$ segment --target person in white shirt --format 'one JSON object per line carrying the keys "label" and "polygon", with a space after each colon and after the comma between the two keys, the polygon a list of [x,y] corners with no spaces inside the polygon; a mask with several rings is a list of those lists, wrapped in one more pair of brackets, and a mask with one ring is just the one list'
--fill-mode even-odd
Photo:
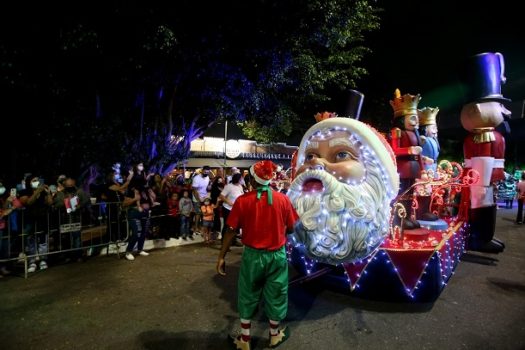
{"label": "person in white shirt", "polygon": [[203,204],[205,198],[210,198],[210,177],[209,179],[210,167],[208,166],[203,166],[201,174],[195,175],[192,180],[193,205],[195,213],[194,232],[200,232],[201,226],[201,221],[202,213],[200,209]]}
{"label": "person in white shirt", "polygon": [[[225,224],[228,218],[230,212],[236,199],[240,196],[244,194],[244,189],[240,181],[242,177],[239,171],[238,173],[233,174],[231,183],[229,183],[225,186],[220,195],[219,198],[223,203],[222,214]],[[222,242],[228,225],[224,224],[221,234],[221,242]]]}
{"label": "person in white shirt", "polygon": [[232,178],[234,174],[239,173],[240,173],[240,170],[236,167],[232,167],[231,170],[231,175],[228,175],[226,178],[226,184],[230,184],[232,182]]}

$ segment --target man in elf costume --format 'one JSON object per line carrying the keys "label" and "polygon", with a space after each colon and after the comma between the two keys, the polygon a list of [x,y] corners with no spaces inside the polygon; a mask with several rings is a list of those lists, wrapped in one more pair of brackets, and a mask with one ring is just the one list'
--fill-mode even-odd
{"label": "man in elf costume", "polygon": [[237,336],[230,336],[230,340],[235,349],[250,350],[250,337],[251,319],[255,316],[260,300],[264,299],[265,312],[269,320],[270,331],[269,336],[271,349],[283,343],[289,336],[289,327],[279,328],[280,322],[286,316],[288,305],[288,264],[285,246],[287,233],[291,233],[298,218],[297,214],[287,196],[270,188],[270,182],[275,175],[277,167],[273,162],[265,160],[252,165],[250,169],[251,183],[254,190],[238,197],[233,206],[226,223],[228,227],[219,256],[216,268],[219,275],[225,275],[225,256],[231,245],[237,229],[242,229],[242,242],[244,246],[238,282],[238,307],[241,324],[241,334]]}
{"label": "man in elf costume", "polygon": [[503,56],[499,53],[492,53],[488,52],[473,56],[467,60],[462,78],[466,92],[466,99],[468,103],[463,106],[460,117],[462,125],[469,133],[464,140],[463,146],[466,171],[473,169],[479,174],[479,181],[465,189],[462,193],[462,201],[469,201],[469,208],[468,218],[470,226],[470,235],[468,243],[468,249],[478,251],[497,253],[504,251],[504,243],[494,237],[497,204],[494,201],[493,185],[498,181],[504,180],[504,167],[505,141],[503,135],[495,129],[504,122],[505,117],[510,117],[511,113],[503,104],[511,101],[501,95],[501,84],[505,82]]}

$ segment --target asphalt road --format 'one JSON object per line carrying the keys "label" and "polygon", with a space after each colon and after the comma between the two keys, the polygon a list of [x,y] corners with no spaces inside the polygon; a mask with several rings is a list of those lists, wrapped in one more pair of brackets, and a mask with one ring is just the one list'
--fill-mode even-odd
{"label": "asphalt road", "polygon": [[[0,280],[0,349],[227,349],[226,337],[228,332],[238,329],[236,309],[236,281],[242,248],[234,247],[227,257],[227,276],[223,277],[214,274],[218,248],[197,244],[153,250],[149,257],[138,257],[132,263],[113,255],[92,258],[86,262],[51,266],[47,271],[35,273],[28,278],[12,277]],[[327,349],[525,349],[525,225],[514,225],[515,209],[498,209],[497,237],[505,241],[507,247],[504,253],[495,255],[468,252],[464,255],[448,285],[435,302],[413,304],[369,301],[332,291],[313,282],[293,286],[290,290],[290,306],[286,322],[291,328],[291,338],[280,349],[320,350]],[[252,349],[268,348],[267,322],[261,311],[252,326]]]}

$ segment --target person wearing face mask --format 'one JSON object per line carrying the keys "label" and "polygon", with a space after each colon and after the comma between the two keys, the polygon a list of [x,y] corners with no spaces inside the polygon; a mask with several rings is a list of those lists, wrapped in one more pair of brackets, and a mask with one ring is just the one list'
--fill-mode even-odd
{"label": "person wearing face mask", "polygon": [[7,268],[7,264],[1,260],[9,259],[9,242],[10,242],[7,222],[7,218],[13,210],[13,206],[9,204],[14,200],[11,195],[6,194],[6,189],[4,185],[0,181],[0,278],[11,273]]}
{"label": "person wearing face mask", "polygon": [[147,183],[147,179],[146,174],[144,170],[144,165],[141,161],[140,163],[138,163],[130,169],[129,174],[129,175],[133,181],[135,183],[139,186],[144,187],[146,187]]}
{"label": "person wearing face mask", "polygon": [[209,174],[210,174],[210,166],[204,166],[201,173],[193,177],[192,182],[193,204],[195,212],[194,232],[201,232],[201,221],[202,213],[200,209],[203,204],[205,198],[209,198],[210,196],[208,189],[210,182]]}
{"label": "person wearing face mask", "polygon": [[128,175],[125,179],[125,181],[122,185],[118,180],[116,171],[112,168],[106,177],[106,182],[104,188],[103,187],[102,199],[106,204],[105,209],[105,213],[109,222],[107,229],[107,234],[110,240],[121,239],[121,235],[125,231],[122,226],[122,221],[120,218],[121,203],[124,197],[125,192],[131,180],[132,175]]}
{"label": "person wearing face mask", "polygon": [[21,203],[25,209],[23,213],[23,233],[26,240],[26,251],[28,255],[28,268],[27,272],[31,273],[36,271],[37,267],[36,262],[37,254],[40,260],[39,265],[41,270],[47,269],[48,235],[47,229],[48,225],[48,209],[52,202],[51,194],[47,185],[41,182],[39,177],[27,176],[25,183],[26,189],[19,192]]}
{"label": "person wearing face mask", "polygon": [[67,260],[82,262],[83,252],[81,248],[82,244],[81,239],[81,209],[87,206],[89,199],[83,190],[77,187],[75,180],[70,177],[66,177],[63,182],[63,191],[57,192],[54,198],[53,203],[54,208],[58,210],[59,214],[59,232],[61,236],[61,241],[62,245],[61,250],[69,250],[67,256]]}

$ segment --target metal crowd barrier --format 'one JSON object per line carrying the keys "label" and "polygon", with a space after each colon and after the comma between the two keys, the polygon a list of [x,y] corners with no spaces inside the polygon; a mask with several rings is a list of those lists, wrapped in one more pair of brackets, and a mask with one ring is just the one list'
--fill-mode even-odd
{"label": "metal crowd barrier", "polygon": [[16,209],[5,217],[6,225],[0,238],[0,246],[2,253],[0,257],[0,264],[12,264],[15,268],[23,263],[23,275],[27,279],[29,263],[34,262],[38,264],[41,260],[67,261],[72,257],[91,256],[106,250],[106,255],[115,252],[120,259],[120,247],[125,244],[129,237],[129,232],[126,215],[119,202],[100,202],[77,209],[81,212],[76,216],[79,220],[72,220],[73,216],[66,214],[64,209],[55,209],[51,207],[36,220],[29,217],[24,209]]}

